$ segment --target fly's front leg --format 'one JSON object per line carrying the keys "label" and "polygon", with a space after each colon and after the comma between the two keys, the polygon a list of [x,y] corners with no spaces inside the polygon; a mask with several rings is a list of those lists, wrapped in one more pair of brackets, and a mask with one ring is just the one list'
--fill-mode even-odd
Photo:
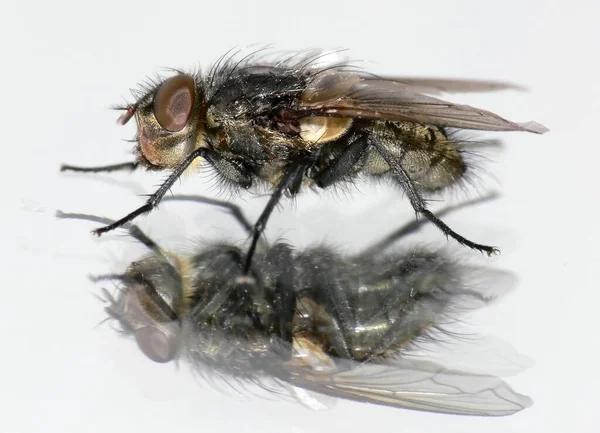
{"label": "fly's front leg", "polygon": [[95,235],[100,236],[105,233],[121,227],[132,220],[141,215],[149,212],[155,208],[175,182],[191,164],[195,160],[199,157],[205,156],[208,150],[204,148],[200,148],[195,150],[178,166],[174,170],[171,174],[155,193],[151,195],[145,205],[144,205],[117,221],[109,225],[100,228],[93,231]]}

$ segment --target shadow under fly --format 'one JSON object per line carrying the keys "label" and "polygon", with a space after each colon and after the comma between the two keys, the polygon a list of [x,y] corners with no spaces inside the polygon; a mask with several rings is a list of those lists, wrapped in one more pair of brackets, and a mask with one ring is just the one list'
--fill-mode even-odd
{"label": "shadow under fly", "polygon": [[468,142],[460,138],[460,130],[521,131],[542,134],[548,129],[536,122],[516,123],[485,110],[442,100],[429,95],[445,92],[478,92],[520,88],[512,84],[488,81],[402,77],[381,77],[361,71],[347,63],[317,65],[327,53],[296,54],[276,61],[267,61],[258,51],[239,59],[236,53],[224,55],[206,74],[177,72],[169,78],[156,80],[136,94],[136,101],[119,109],[125,110],[118,123],[125,124],[135,116],[137,123],[135,161],[100,167],[61,166],[62,171],[103,172],[141,167],[151,170],[171,171],[170,175],[144,205],[117,221],[95,230],[97,236],[114,229],[155,208],[180,176],[203,160],[209,164],[220,183],[234,190],[254,190],[262,186],[272,190],[271,198],[253,227],[252,240],[244,266],[245,274],[249,271],[255,248],[272,212],[284,194],[293,197],[305,188],[332,188],[354,180],[359,176],[390,181],[401,187],[417,214],[432,222],[447,236],[466,246],[490,255],[498,251],[493,247],[473,242],[455,232],[428,209],[426,195],[447,189],[462,182],[472,168],[465,156],[469,153]]}
{"label": "shadow under fly", "polygon": [[[151,249],[151,253],[130,265],[123,274],[103,276],[97,280],[117,280],[121,286],[115,298],[104,289],[108,314],[119,323],[125,333],[133,336],[142,352],[151,360],[162,363],[178,359],[186,360],[203,375],[214,374],[224,378],[248,380],[266,387],[267,383],[281,386],[282,390],[303,389],[330,396],[388,406],[443,413],[486,416],[510,415],[531,405],[531,399],[515,392],[498,377],[447,368],[440,364],[410,357],[421,344],[457,337],[447,329],[462,313],[486,305],[499,291],[477,286],[477,273],[506,276],[490,269],[473,269],[457,263],[441,252],[418,248],[405,253],[388,251],[384,248],[370,249],[363,254],[346,256],[325,245],[296,252],[290,245],[280,241],[272,245],[260,242],[249,275],[243,272],[245,250],[229,244],[216,244],[199,248],[187,256],[161,248],[135,225],[127,224],[130,235]],[[230,203],[189,197],[179,197],[224,206],[247,230],[251,230],[240,209]],[[58,213],[61,218],[87,219],[103,223],[111,220],[87,215]],[[412,224],[395,232],[399,238],[419,226]],[[389,245],[393,241],[388,238],[378,245]]]}

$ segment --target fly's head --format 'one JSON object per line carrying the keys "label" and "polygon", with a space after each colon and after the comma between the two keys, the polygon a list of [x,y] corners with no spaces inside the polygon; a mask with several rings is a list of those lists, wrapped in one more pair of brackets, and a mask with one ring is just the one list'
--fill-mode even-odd
{"label": "fly's head", "polygon": [[169,263],[163,259],[156,256],[151,256],[130,265],[125,274],[120,277],[123,287],[117,299],[109,298],[110,305],[106,309],[107,313],[113,318],[119,321],[125,333],[133,335],[141,351],[150,359],[156,362],[165,363],[174,359],[178,351],[181,335],[181,316],[183,308],[183,281],[177,270]]}
{"label": "fly's head", "polygon": [[194,75],[179,73],[153,86],[133,104],[122,108],[126,111],[118,119],[118,124],[125,125],[134,115],[137,123],[137,152],[140,163],[152,170],[171,169],[181,164],[191,152],[204,144],[204,119],[206,115],[206,103],[203,85]]}

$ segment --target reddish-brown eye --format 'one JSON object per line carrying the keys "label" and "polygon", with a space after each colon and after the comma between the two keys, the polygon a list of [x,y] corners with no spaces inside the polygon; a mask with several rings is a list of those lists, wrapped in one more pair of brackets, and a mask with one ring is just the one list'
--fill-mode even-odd
{"label": "reddish-brown eye", "polygon": [[177,132],[182,130],[188,121],[194,102],[194,79],[188,75],[177,75],[166,80],[159,88],[154,98],[153,107],[154,114],[159,124],[165,129],[172,132]]}
{"label": "reddish-brown eye", "polygon": [[163,332],[153,327],[144,327],[135,331],[135,338],[138,346],[147,357],[153,361],[159,363],[165,363],[170,361],[175,357],[176,347],[174,338],[171,338]]}

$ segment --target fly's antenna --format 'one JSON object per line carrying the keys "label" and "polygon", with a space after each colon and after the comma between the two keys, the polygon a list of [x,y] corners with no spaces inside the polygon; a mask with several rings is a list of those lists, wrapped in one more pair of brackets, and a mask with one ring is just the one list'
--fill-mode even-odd
{"label": "fly's antenna", "polygon": [[120,126],[122,126],[128,123],[131,118],[135,115],[137,108],[138,107],[134,104],[135,105],[129,105],[125,107],[113,107],[117,110],[122,110],[125,112],[117,119],[116,123]]}

